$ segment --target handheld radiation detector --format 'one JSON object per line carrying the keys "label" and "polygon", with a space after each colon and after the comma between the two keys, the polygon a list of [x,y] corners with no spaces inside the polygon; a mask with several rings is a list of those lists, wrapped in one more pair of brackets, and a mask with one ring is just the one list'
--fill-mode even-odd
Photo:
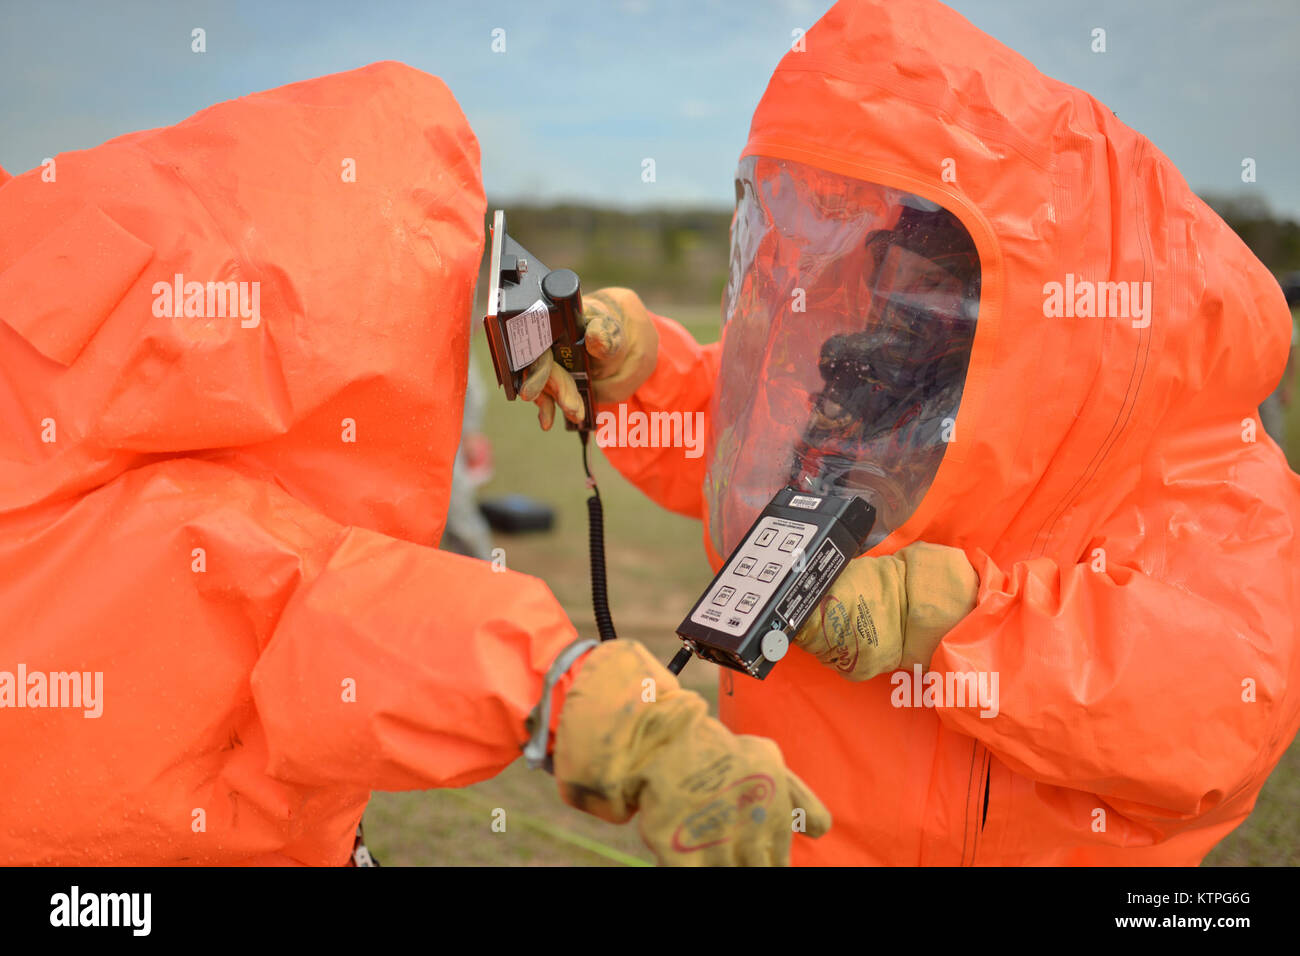
{"label": "handheld radiation detector", "polygon": [[509,400],[515,400],[522,384],[522,371],[549,348],[557,362],[573,376],[584,405],[584,422],[579,426],[565,419],[566,429],[587,432],[594,427],[588,356],[584,346],[580,282],[577,273],[568,269],[550,270],[507,234],[504,211],[494,211],[491,241],[488,303],[484,324],[495,373]]}
{"label": "handheld radiation detector", "polygon": [[787,651],[792,640],[850,560],[864,552],[876,517],[875,507],[859,496],[812,495],[794,487],[785,487],[774,496],[676,631],[686,650],[719,665],[763,679]]}

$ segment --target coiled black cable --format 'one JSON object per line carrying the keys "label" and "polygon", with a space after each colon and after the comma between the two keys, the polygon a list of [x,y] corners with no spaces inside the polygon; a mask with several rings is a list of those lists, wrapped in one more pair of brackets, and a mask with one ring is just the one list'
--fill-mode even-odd
{"label": "coiled black cable", "polygon": [[[583,449],[583,466],[592,495],[587,500],[589,531],[590,572],[593,610],[600,641],[612,640],[617,638],[608,601],[603,524],[603,505],[594,477],[591,472],[588,457],[588,431],[579,431]],[[693,656],[690,648],[682,647],[668,665],[668,670],[676,676]]]}
{"label": "coiled black cable", "polygon": [[593,610],[598,633],[602,641],[615,639],[616,635],[608,600],[603,524],[603,505],[594,477],[591,472],[588,459],[588,431],[580,431],[583,450],[583,466],[592,495],[587,500],[589,532],[590,573]]}

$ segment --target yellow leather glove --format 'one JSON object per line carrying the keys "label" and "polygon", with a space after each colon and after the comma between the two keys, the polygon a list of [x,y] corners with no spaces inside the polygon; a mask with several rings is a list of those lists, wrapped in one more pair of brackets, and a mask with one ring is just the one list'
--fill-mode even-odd
{"label": "yellow leather glove", "polygon": [[[630,397],[654,372],[658,351],[658,331],[640,298],[632,290],[613,287],[584,295],[581,322],[585,331],[585,346],[592,363],[592,385],[597,402],[618,402]],[[580,421],[583,414],[581,399],[572,376],[556,362],[549,348],[525,369],[519,397],[538,403],[541,428],[548,431],[553,423],[556,403],[570,421]]]}
{"label": "yellow leather glove", "polygon": [[635,641],[614,640],[592,649],[565,697],[555,738],[554,771],[564,802],[609,822],[622,823],[638,813],[639,833],[662,865],[787,865],[794,831],[818,838],[830,828],[830,814],[803,782],[786,768],[778,746],[765,738],[735,735],[707,715],[707,704],[699,695],[682,689],[674,676]]}
{"label": "yellow leather glove", "polygon": [[979,578],[962,550],[918,541],[889,556],[857,558],[849,564],[796,635],[795,643],[851,680],[860,681],[918,662],[925,668],[942,637],[975,607]]}

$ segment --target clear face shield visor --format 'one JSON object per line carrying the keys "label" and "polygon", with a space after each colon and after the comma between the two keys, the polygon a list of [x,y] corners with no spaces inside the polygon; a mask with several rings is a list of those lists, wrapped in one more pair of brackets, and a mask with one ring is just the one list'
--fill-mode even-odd
{"label": "clear face shield visor", "polygon": [[876,506],[878,518],[870,543],[876,544],[910,517],[929,487],[954,431],[978,313],[980,270],[975,244],[956,216],[917,195],[790,161],[747,156],[739,166],[729,279],[724,302],[725,343],[706,489],[714,547],[725,554],[738,543],[759,511],[779,488],[792,483],[814,493],[859,494]]}

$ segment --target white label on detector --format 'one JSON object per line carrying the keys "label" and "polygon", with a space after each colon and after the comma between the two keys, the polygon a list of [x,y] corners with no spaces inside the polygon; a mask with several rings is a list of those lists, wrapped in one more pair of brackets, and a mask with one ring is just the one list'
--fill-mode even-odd
{"label": "white label on detector", "polygon": [[801,559],[818,530],[816,525],[767,515],[759,522],[716,579],[690,618],[694,622],[734,636],[743,635],[768,603],[779,585]]}
{"label": "white label on detector", "polygon": [[798,631],[836,577],[845,563],[845,555],[829,537],[823,543],[811,560],[806,563],[801,576],[776,609],[776,613],[789,622],[793,633]]}
{"label": "white label on detector", "polygon": [[819,497],[805,496],[797,495],[791,498],[790,506],[808,510],[817,510],[823,499]]}
{"label": "white label on detector", "polygon": [[506,333],[512,371],[518,371],[531,363],[553,344],[553,339],[548,308],[543,300],[539,299],[526,310],[505,322]]}

